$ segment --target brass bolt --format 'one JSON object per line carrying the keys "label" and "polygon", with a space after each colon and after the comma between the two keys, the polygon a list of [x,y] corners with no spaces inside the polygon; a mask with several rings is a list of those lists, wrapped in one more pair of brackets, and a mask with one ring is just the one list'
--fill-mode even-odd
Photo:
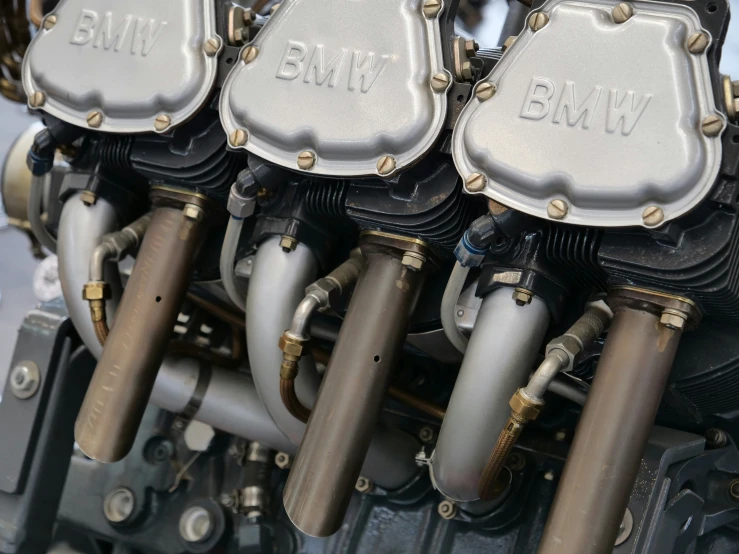
{"label": "brass bolt", "polygon": [[704,52],[708,46],[709,42],[709,38],[708,35],[702,32],[698,32],[689,36],[687,40],[687,47],[690,53],[695,54],[700,54]]}
{"label": "brass bolt", "polygon": [[642,215],[643,223],[648,226],[653,227],[657,225],[661,224],[664,219],[664,213],[662,209],[656,206],[649,206],[644,210]]}
{"label": "brass bolt", "polygon": [[295,238],[287,235],[283,235],[279,243],[281,248],[282,248],[283,252],[288,253],[293,251],[297,248],[298,242]]}
{"label": "brass bolt", "polygon": [[161,114],[156,117],[154,124],[155,130],[159,131],[163,131],[167,129],[171,123],[171,117],[165,114]]}
{"label": "brass bolt", "polygon": [[52,14],[53,15],[48,15],[44,20],[43,25],[44,29],[48,30],[55,26],[57,22],[57,16]]}
{"label": "brass bolt", "polygon": [[440,516],[445,519],[450,520],[456,516],[457,512],[457,506],[453,502],[448,500],[443,500],[438,506],[437,510]]}
{"label": "brass bolt", "polygon": [[479,45],[474,39],[469,39],[464,42],[465,52],[468,57],[474,57],[479,49]]}
{"label": "brass bolt", "polygon": [[183,209],[183,216],[187,219],[194,221],[199,221],[203,220],[205,214],[202,208],[193,204],[186,204]]}
{"label": "brass bolt", "polygon": [[471,81],[473,76],[472,65],[470,61],[466,61],[461,64],[460,69],[460,73],[465,81]]}
{"label": "brass bolt", "polygon": [[546,26],[549,22],[549,18],[547,14],[540,12],[534,12],[528,19],[528,24],[531,29],[536,32],[540,30]]}
{"label": "brass bolt", "polygon": [[408,251],[404,253],[401,261],[402,265],[406,267],[412,271],[421,271],[426,261],[426,257],[420,254],[413,252]]}
{"label": "brass bolt", "polygon": [[509,36],[505,41],[503,45],[503,51],[505,51],[511,47],[514,43],[518,37],[515,35],[512,36]]}
{"label": "brass bolt", "polygon": [[680,311],[668,308],[663,311],[661,315],[660,322],[662,324],[666,327],[673,330],[682,330],[685,326],[687,318],[686,314]]}
{"label": "brass bolt", "polygon": [[256,18],[256,13],[250,8],[245,8],[243,12],[243,21],[246,26],[250,26],[255,22]]}
{"label": "brass bolt", "polygon": [[221,45],[221,40],[217,37],[212,37],[207,39],[203,46],[204,52],[208,57],[212,57],[216,55]]}
{"label": "brass bolt", "polygon": [[612,11],[612,16],[615,23],[623,23],[629,19],[633,16],[634,12],[633,6],[627,2],[623,2],[614,7]]}
{"label": "brass bolt", "polygon": [[270,16],[273,16],[277,10],[278,10],[281,5],[280,3],[273,5],[271,9],[270,10]]}
{"label": "brass bolt", "polygon": [[443,72],[439,72],[434,75],[431,80],[431,87],[434,92],[440,93],[444,92],[447,88],[450,82],[450,78],[447,74]]}
{"label": "brass bolt", "polygon": [[275,463],[279,469],[286,469],[290,467],[292,463],[291,457],[286,453],[282,452],[278,452],[275,456]]}
{"label": "brass bolt", "polygon": [[297,160],[297,164],[300,169],[305,170],[309,170],[314,166],[316,161],[316,157],[314,153],[310,151],[304,151],[298,154]]}
{"label": "brass bolt", "polygon": [[701,128],[704,135],[710,137],[714,137],[719,135],[723,129],[724,125],[723,119],[716,115],[707,115],[702,122]]}
{"label": "brass bolt", "polygon": [[46,100],[46,95],[40,91],[36,91],[30,96],[29,101],[29,105],[34,108],[40,107],[44,105]]}
{"label": "brass bolt", "polygon": [[242,59],[245,64],[249,64],[255,60],[259,52],[258,48],[254,46],[249,46],[244,49],[242,55]]}
{"label": "brass bolt", "polygon": [[482,191],[485,187],[487,180],[485,176],[479,173],[473,173],[468,176],[465,182],[465,187],[468,192],[478,192]]}
{"label": "brass bolt", "polygon": [[440,13],[442,5],[440,0],[427,0],[424,4],[422,9],[423,13],[426,18],[434,18]]}
{"label": "brass bolt", "polygon": [[734,500],[739,500],[739,479],[735,479],[730,483],[729,488],[729,492],[731,496]]}
{"label": "brass bolt", "polygon": [[234,147],[239,147],[245,145],[247,141],[247,132],[242,129],[238,129],[234,131],[229,135],[229,140],[230,144]]}
{"label": "brass bolt", "polygon": [[490,99],[497,92],[497,87],[491,83],[487,82],[482,82],[476,87],[475,92],[476,97],[482,102]]}
{"label": "brass bolt", "polygon": [[512,298],[518,306],[524,306],[530,304],[533,298],[533,294],[532,292],[522,288],[515,288],[513,293]]}
{"label": "brass bolt", "polygon": [[567,202],[561,199],[556,199],[548,203],[547,209],[547,215],[551,218],[556,220],[560,220],[565,218],[569,210],[569,206]]}
{"label": "brass bolt", "polygon": [[86,120],[89,127],[95,128],[99,128],[101,125],[103,120],[103,116],[101,112],[97,111],[93,111],[88,114]]}
{"label": "brass bolt", "polygon": [[361,493],[368,493],[372,491],[374,487],[373,483],[369,479],[360,476],[357,481],[355,487],[356,490]]}
{"label": "brass bolt", "polygon": [[85,190],[80,194],[80,199],[84,205],[89,206],[96,205],[97,197],[95,193],[89,190]]}
{"label": "brass bolt", "polygon": [[387,175],[393,172],[396,168],[396,161],[393,156],[388,155],[380,157],[376,165],[377,170],[380,175]]}

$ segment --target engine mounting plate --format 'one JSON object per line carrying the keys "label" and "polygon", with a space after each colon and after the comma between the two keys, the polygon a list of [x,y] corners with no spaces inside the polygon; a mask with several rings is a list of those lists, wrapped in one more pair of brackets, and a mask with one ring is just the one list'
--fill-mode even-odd
{"label": "engine mounting plate", "polygon": [[216,35],[214,4],[208,0],[63,0],[54,11],[48,15],[30,45],[23,64],[23,84],[31,105],[72,124],[108,132],[135,133],[150,131],[163,132],[193,116],[206,101],[213,87],[217,73],[217,54],[222,48],[222,40]]}
{"label": "engine mounting plate", "polygon": [[[691,8],[673,3],[634,1],[614,18],[613,11],[618,2],[601,0],[551,0],[530,17],[528,24],[489,75],[477,86],[475,95],[460,116],[453,135],[453,153],[457,169],[465,179],[468,192],[483,194],[507,206],[539,217],[561,220],[567,223],[601,227],[636,226],[654,227],[688,212],[706,196],[718,175],[722,154],[720,135],[727,122],[716,106],[705,51],[710,48],[711,35],[701,28],[698,16]],[[692,54],[688,48],[689,37],[701,32],[704,49]],[[703,126],[707,116],[717,116],[712,125]]]}
{"label": "engine mounting plate", "polygon": [[221,119],[232,147],[240,147],[281,166],[332,176],[390,175],[414,162],[432,147],[443,128],[447,105],[446,91],[453,81],[443,65],[439,13],[424,15],[424,2],[420,0],[285,0],[253,41],[242,49],[241,58],[226,80],[221,95]]}

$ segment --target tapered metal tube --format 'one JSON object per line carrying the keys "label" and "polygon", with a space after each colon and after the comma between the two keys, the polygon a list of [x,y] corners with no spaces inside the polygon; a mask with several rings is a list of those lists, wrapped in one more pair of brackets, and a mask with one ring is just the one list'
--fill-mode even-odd
{"label": "tapered metal tube", "polygon": [[[413,271],[401,263],[402,251],[369,245],[362,248],[366,262],[357,284],[299,450],[284,491],[285,508],[293,523],[303,532],[313,536],[329,536],[339,529],[370,444],[388,388],[390,373],[396,363],[406,335],[410,317],[418,297],[424,276],[423,271]],[[409,467],[414,461],[400,459],[401,452],[397,451],[397,468]],[[404,482],[398,481],[395,486],[402,486]]]}
{"label": "tapered metal tube", "polygon": [[205,225],[201,209],[188,205],[185,210],[169,207],[156,208],[119,306],[115,323],[108,337],[75,425],[75,439],[84,453],[91,458],[104,462],[114,462],[123,458],[131,448],[156,377],[157,370],[162,362],[173,327],[187,288],[194,258],[203,236]]}
{"label": "tapered metal tube", "polygon": [[681,333],[660,323],[660,316],[647,312],[623,307],[617,310],[585,405],[539,547],[538,554],[592,554],[611,553],[636,477],[640,463],[673,362]]}

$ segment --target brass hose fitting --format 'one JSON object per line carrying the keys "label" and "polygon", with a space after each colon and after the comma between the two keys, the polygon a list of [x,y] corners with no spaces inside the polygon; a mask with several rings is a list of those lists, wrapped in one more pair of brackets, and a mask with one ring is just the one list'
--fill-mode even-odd
{"label": "brass hose fitting", "polygon": [[100,281],[91,281],[84,285],[82,296],[89,303],[91,319],[96,336],[101,345],[104,345],[109,333],[107,322],[105,301],[111,298],[111,289],[107,282]]}
{"label": "brass hose fitting", "polygon": [[310,410],[303,405],[298,398],[295,389],[295,380],[298,374],[300,360],[309,340],[304,338],[298,337],[286,330],[280,338],[278,345],[283,352],[283,357],[280,369],[280,393],[283,403],[289,412],[297,419],[305,423],[307,422],[310,415]]}

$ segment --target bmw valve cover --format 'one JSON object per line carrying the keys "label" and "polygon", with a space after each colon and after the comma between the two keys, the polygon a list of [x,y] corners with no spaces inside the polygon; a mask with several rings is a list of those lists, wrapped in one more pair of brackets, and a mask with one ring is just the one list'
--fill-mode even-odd
{"label": "bmw valve cover", "polygon": [[488,77],[476,87],[476,95],[463,111],[453,134],[453,153],[458,170],[466,180],[467,191],[483,194],[508,206],[539,217],[559,219],[569,223],[607,227],[640,225],[653,226],[682,215],[702,201],[716,179],[721,159],[721,135],[726,120],[715,106],[706,54],[712,40],[691,8],[678,4],[637,2],[615,10],[617,2],[552,0],[530,16],[528,24]]}
{"label": "bmw valve cover", "polygon": [[222,43],[215,33],[214,4],[207,0],[63,0],[54,12],[46,17],[24,60],[23,79],[25,90],[33,105],[67,122],[110,132],[131,133],[150,131],[163,131],[188,119],[202,106],[212,89],[217,71],[217,55]]}
{"label": "bmw valve cover", "polygon": [[451,78],[443,66],[438,13],[425,12],[421,0],[323,0],[286,0],[252,43],[243,48],[241,61],[232,71],[223,87],[220,114],[232,146],[245,148],[256,155],[284,166],[332,176],[387,175],[414,162],[432,146],[442,129],[446,111],[446,94]]}

